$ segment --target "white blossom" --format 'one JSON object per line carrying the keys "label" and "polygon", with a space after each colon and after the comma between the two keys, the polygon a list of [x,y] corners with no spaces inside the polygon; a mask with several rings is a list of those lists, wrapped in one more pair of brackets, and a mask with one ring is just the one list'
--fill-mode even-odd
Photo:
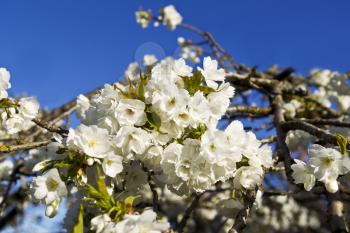
{"label": "white blossom", "polygon": [[93,230],[97,233],[102,233],[107,231],[104,231],[106,227],[111,221],[111,219],[108,214],[101,214],[103,215],[99,215],[91,219],[90,223],[91,227],[90,229]]}
{"label": "white blossom", "polygon": [[11,88],[10,78],[10,74],[8,70],[5,68],[0,68],[0,99],[7,98],[8,96],[7,89]]}
{"label": "white blossom", "polygon": [[116,155],[112,153],[109,153],[103,160],[102,166],[103,170],[106,175],[114,178],[117,174],[121,173],[123,169],[123,163],[122,165],[123,158],[122,156]]}
{"label": "white blossom", "polygon": [[177,25],[181,24],[183,18],[182,17],[177,11],[173,5],[169,5],[163,8],[164,17],[163,15],[163,22],[169,29],[173,30],[175,29]]}
{"label": "white blossom", "polygon": [[172,119],[176,117],[180,114],[183,113],[186,108],[186,105],[190,97],[187,90],[174,87],[174,88],[170,89],[170,88],[165,91],[157,92],[153,94],[152,109],[154,110],[160,115],[162,119]]}
{"label": "white blossom", "polygon": [[198,91],[194,95],[190,97],[190,99],[188,103],[188,113],[191,121],[191,125],[193,125],[193,127],[197,127],[199,123],[203,123],[207,125],[208,125],[209,119],[211,114],[208,101],[204,96],[202,92]]}
{"label": "white blossom", "polygon": [[338,176],[350,172],[350,160],[347,158],[343,158],[339,151],[331,148],[326,148],[320,145],[314,144],[308,150],[310,158],[309,163],[314,170],[315,177],[326,185],[327,191],[334,193],[338,190],[338,186],[336,180]]}
{"label": "white blossom", "polygon": [[143,64],[146,66],[151,66],[155,64],[158,60],[155,55],[151,54],[146,54],[145,56],[144,54],[143,60]]}
{"label": "white blossom", "polygon": [[21,98],[19,101],[19,106],[20,104],[19,111],[19,112],[23,118],[27,120],[31,120],[37,116],[39,109],[39,105],[36,99],[32,97],[28,97],[26,98]]}
{"label": "white blossom", "polygon": [[234,186],[236,189],[240,189],[242,187],[246,189],[254,189],[257,185],[261,183],[263,176],[263,171],[261,167],[260,168],[252,166],[242,166],[236,171],[234,179]]}
{"label": "white blossom", "polygon": [[305,189],[305,190],[309,191],[314,187],[316,178],[315,177],[311,168],[306,164],[302,161],[297,159],[294,159],[295,163],[291,167],[293,171],[293,173],[292,175],[296,184],[303,184]]}
{"label": "white blossom", "polygon": [[210,93],[207,97],[207,98],[211,112],[211,117],[216,120],[219,120],[226,111],[230,103],[230,98],[232,98],[234,94],[234,87],[233,87],[228,83],[224,83],[219,86],[218,91]]}
{"label": "white blossom", "polygon": [[111,149],[111,144],[109,135],[107,130],[98,127],[94,125],[90,126],[86,126],[82,124],[75,129],[70,128],[67,140],[67,144],[71,147],[80,150],[86,154],[91,157],[100,158],[104,158]]}
{"label": "white blossom", "polygon": [[86,116],[86,112],[89,108],[90,107],[90,103],[89,99],[85,96],[83,95],[79,95],[77,98],[77,107],[76,112],[77,116],[81,119],[84,119]]}
{"label": "white blossom", "polygon": [[135,12],[136,22],[143,28],[147,28],[149,24],[150,20],[151,22],[151,17],[152,17],[150,12],[149,11],[139,10],[141,11],[137,11]]}
{"label": "white blossom", "polygon": [[48,171],[41,176],[35,177],[32,183],[31,188],[33,192],[33,198],[38,201],[43,201],[47,205],[46,214],[48,217],[52,217],[56,214],[61,198],[67,195],[67,189],[65,183],[61,179],[57,169],[55,168]]}
{"label": "white blossom", "polygon": [[130,63],[125,72],[125,77],[128,79],[133,80],[137,80],[139,77],[140,70],[139,65],[137,62],[132,62],[134,63]]}
{"label": "white blossom", "polygon": [[336,75],[337,75],[337,72],[333,72],[329,70],[313,69],[310,73],[311,77],[311,81],[316,84],[322,86],[327,86],[332,78]]}
{"label": "white blossom", "polygon": [[136,128],[131,126],[123,126],[118,132],[116,138],[116,146],[120,148],[122,151],[124,155],[128,155],[129,153],[133,152],[137,154],[141,154],[145,152],[145,151],[150,145],[151,138],[150,134],[146,131],[140,128]]}
{"label": "white blossom", "polygon": [[144,124],[146,121],[145,107],[145,103],[139,100],[135,99],[121,99],[117,107],[116,112],[118,122],[121,126],[128,125],[136,125],[140,126]]}
{"label": "white blossom", "polygon": [[209,57],[205,57],[203,63],[203,68],[202,70],[199,66],[198,68],[201,72],[204,77],[206,82],[209,87],[216,89],[218,86],[217,82],[223,82],[225,78],[225,72],[223,68],[218,69],[218,62],[215,60],[213,60]]}
{"label": "white blossom", "polygon": [[166,221],[157,221],[156,219],[157,215],[156,214],[153,210],[149,209],[145,209],[140,215],[132,214],[126,214],[121,222],[118,222],[115,227],[116,227],[116,232],[121,233],[144,233],[148,232],[153,233],[161,233],[169,229],[170,228],[170,224]]}
{"label": "white blossom", "polygon": [[173,67],[173,71],[179,76],[185,77],[188,76],[188,77],[192,76],[192,72],[193,68],[187,65],[186,64],[184,59],[180,58],[181,59],[175,60]]}
{"label": "white blossom", "polygon": [[289,102],[283,105],[284,114],[288,117],[290,118],[294,118],[296,114],[298,108],[299,109],[301,105],[302,104],[298,101],[293,99]]}

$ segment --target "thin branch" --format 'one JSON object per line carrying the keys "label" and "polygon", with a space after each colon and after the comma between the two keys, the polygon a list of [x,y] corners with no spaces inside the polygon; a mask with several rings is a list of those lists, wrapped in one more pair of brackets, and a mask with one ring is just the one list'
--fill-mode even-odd
{"label": "thin branch", "polygon": [[178,233],[182,233],[186,225],[188,220],[190,217],[192,213],[197,207],[200,199],[203,194],[203,193],[199,194],[193,194],[193,199],[190,205],[185,211],[184,215],[179,224],[177,229]]}
{"label": "thin branch", "polygon": [[267,116],[272,112],[272,108],[270,107],[264,107],[246,106],[235,106],[228,108],[228,110],[226,112],[227,117],[229,118],[236,115],[245,116],[257,116],[255,117],[263,116]]}
{"label": "thin branch", "polygon": [[[337,145],[337,140],[335,135],[334,137],[334,135],[307,122],[305,122],[301,120],[295,120],[291,121],[285,122],[282,125],[283,130],[287,131],[294,130],[302,130],[316,137],[322,141],[330,144]],[[347,149],[350,149],[350,144],[347,144]]]}
{"label": "thin branch", "polygon": [[44,140],[46,141],[35,142],[19,145],[1,145],[0,150],[0,152],[9,153],[25,150],[28,150],[40,147],[45,146],[52,142],[52,140]]}
{"label": "thin branch", "polygon": [[228,232],[229,233],[239,233],[243,232],[243,231],[246,226],[248,217],[249,217],[253,203],[255,202],[257,190],[254,190],[245,196],[245,207],[241,210],[240,210],[235,218],[235,219],[234,223],[232,227]]}
{"label": "thin branch", "polygon": [[158,193],[156,189],[156,186],[153,180],[152,179],[152,175],[149,171],[148,173],[148,183],[152,193],[152,200],[153,210],[156,212],[160,211],[159,210],[159,200]]}
{"label": "thin branch", "polygon": [[284,165],[287,178],[290,183],[293,183],[292,172],[291,166],[293,162],[290,153],[289,149],[286,143],[286,132],[282,127],[282,126],[285,122],[282,106],[283,106],[283,101],[282,96],[281,94],[277,94],[274,99],[273,101],[274,115],[274,120],[276,128],[277,138],[278,148],[280,149],[282,157],[283,157]]}
{"label": "thin branch", "polygon": [[341,127],[350,128],[350,122],[346,122],[341,120],[327,119],[300,119],[303,120],[305,122],[312,123],[310,124],[317,125],[325,125]]}
{"label": "thin branch", "polygon": [[60,127],[57,127],[49,123],[39,119],[36,118],[32,120],[33,122],[42,128],[43,128],[49,131],[50,132],[57,133],[64,136],[68,134],[68,130],[64,129]]}
{"label": "thin branch", "polygon": [[275,135],[271,136],[267,138],[262,139],[259,141],[263,144],[267,144],[272,143],[277,141],[277,136],[273,136]]}

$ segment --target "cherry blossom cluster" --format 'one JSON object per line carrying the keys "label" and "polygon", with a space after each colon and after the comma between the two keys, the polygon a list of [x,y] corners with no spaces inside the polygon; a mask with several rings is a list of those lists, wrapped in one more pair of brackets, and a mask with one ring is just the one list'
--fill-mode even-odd
{"label": "cherry blossom cluster", "polygon": [[194,63],[198,63],[200,62],[200,58],[199,58],[202,54],[203,52],[201,47],[199,46],[198,46],[190,40],[186,40],[186,39],[182,37],[178,37],[178,41],[177,39],[178,44],[181,48],[181,57]]}
{"label": "cherry blossom cluster", "polygon": [[[89,99],[83,95],[78,96],[77,114],[82,123],[75,128],[71,128],[66,138],[57,137],[45,150],[31,150],[31,161],[39,162],[32,170],[39,171],[43,170],[43,175],[34,178],[31,186],[33,200],[46,204],[46,215],[52,218],[57,212],[62,198],[68,195],[70,188],[66,184],[73,182],[75,187],[79,189],[87,189],[88,198],[94,199],[96,204],[102,209],[101,214],[92,219],[90,227],[97,232],[109,232],[113,229],[118,232],[139,232],[143,229],[161,232],[170,227],[166,220],[159,221],[152,210],[125,212],[119,216],[120,207],[114,207],[116,190],[123,190],[130,195],[142,194],[144,186],[148,181],[151,172],[157,186],[166,188],[180,196],[187,196],[193,193],[200,193],[212,188],[217,182],[228,182],[236,190],[249,190],[260,186],[264,176],[264,169],[272,167],[272,152],[270,147],[261,143],[252,132],[246,132],[241,121],[232,121],[224,131],[217,128],[218,122],[225,113],[234,94],[234,89],[230,84],[225,82],[225,71],[218,67],[217,61],[207,57],[203,59],[203,67],[198,67],[195,71],[181,59],[176,60],[169,58],[159,61],[152,55],[146,55],[144,59],[144,70],[132,63],[125,72],[127,83],[106,84],[100,91]],[[106,185],[107,193],[92,187],[97,168],[97,177],[101,178]],[[96,193],[110,199],[110,203],[100,202]],[[117,208],[117,214],[111,214]],[[95,175],[91,175],[93,170]]]}
{"label": "cherry blossom cluster", "polygon": [[151,11],[149,9],[148,11],[140,10],[135,13],[136,18],[136,22],[143,28],[146,28],[153,19],[154,21],[154,25],[155,27],[159,26],[159,23],[163,23],[166,26],[171,30],[173,30],[182,22],[183,18],[175,8],[173,5],[169,5],[165,7],[160,9],[160,15],[156,17],[153,16]]}
{"label": "cherry blossom cluster", "polygon": [[0,128],[0,132],[5,135],[10,135],[15,134],[23,130],[27,130],[35,124],[31,120],[37,116],[39,109],[39,105],[35,98],[31,97],[26,97],[15,99],[8,97],[7,89],[11,88],[10,77],[10,73],[4,68],[0,68]]}
{"label": "cherry blossom cluster", "polygon": [[327,191],[333,193],[337,192],[339,188],[338,185],[337,179],[339,175],[344,175],[350,171],[350,158],[346,155],[342,155],[338,150],[331,148],[326,148],[318,144],[314,144],[309,147],[308,153],[310,157],[307,163],[297,159],[294,160],[295,164],[292,165],[293,173],[292,175],[295,181],[295,183],[304,185],[305,190],[310,191],[314,187],[316,179],[317,180],[325,184]]}

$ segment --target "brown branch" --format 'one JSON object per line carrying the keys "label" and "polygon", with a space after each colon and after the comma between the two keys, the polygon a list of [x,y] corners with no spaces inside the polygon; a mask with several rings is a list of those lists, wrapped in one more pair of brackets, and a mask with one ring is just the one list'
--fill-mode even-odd
{"label": "brown branch", "polygon": [[305,122],[312,123],[310,124],[317,125],[326,125],[340,127],[350,128],[350,122],[340,121],[342,120],[326,119],[300,119],[303,120]]}
{"label": "brown branch", "polygon": [[46,122],[42,120],[36,118],[32,120],[35,124],[49,131],[50,132],[57,133],[63,136],[66,136],[68,134],[68,130],[53,125],[48,122]]}
{"label": "brown branch", "polygon": [[246,106],[235,106],[228,108],[228,110],[226,112],[227,117],[229,118],[236,115],[245,116],[254,116],[258,117],[263,116],[267,116],[272,112],[272,108],[270,107],[264,107]]}
{"label": "brown branch", "polygon": [[[52,140],[44,140],[46,141],[35,142],[19,145],[1,145],[0,148],[0,152],[7,153],[11,153],[24,150],[28,150],[40,147],[45,146],[52,142]],[[6,155],[4,155],[0,158],[2,158]]]}
{"label": "brown branch", "polygon": [[272,143],[277,141],[277,136],[269,136],[271,137],[261,139],[260,142],[263,144],[267,144]]}
{"label": "brown branch", "polygon": [[156,189],[156,186],[153,180],[152,179],[152,175],[149,171],[148,173],[148,183],[152,193],[152,200],[153,210],[156,212],[160,211],[159,210],[159,200],[158,193]]}
{"label": "brown branch", "polygon": [[228,232],[229,233],[239,233],[243,232],[243,231],[246,226],[248,217],[249,217],[254,201],[255,202],[257,190],[252,190],[254,191],[250,191],[245,197],[245,207],[241,210],[240,210],[235,218],[235,219],[234,223],[232,227]]}
{"label": "brown branch", "polygon": [[199,194],[193,194],[193,198],[191,203],[190,205],[185,211],[184,215],[181,220],[177,228],[177,232],[180,233],[182,233],[186,225],[188,220],[190,217],[192,213],[197,207],[200,199],[203,194],[203,193]]}
{"label": "brown branch", "polygon": [[286,132],[282,127],[282,126],[285,122],[282,105],[283,107],[283,101],[282,96],[281,94],[277,94],[274,99],[273,101],[274,117],[274,121],[276,129],[277,137],[277,144],[283,158],[284,165],[287,178],[290,183],[293,183],[292,172],[291,166],[293,162],[290,153],[289,149],[286,143]]}
{"label": "brown branch", "polygon": [[[334,135],[307,122],[305,122],[301,120],[294,120],[292,121],[284,122],[282,125],[283,130],[287,131],[294,130],[302,130],[316,137],[322,141],[322,142],[331,144],[335,145],[339,145],[337,143],[337,139]],[[347,149],[350,149],[350,145],[348,143],[347,145]]]}

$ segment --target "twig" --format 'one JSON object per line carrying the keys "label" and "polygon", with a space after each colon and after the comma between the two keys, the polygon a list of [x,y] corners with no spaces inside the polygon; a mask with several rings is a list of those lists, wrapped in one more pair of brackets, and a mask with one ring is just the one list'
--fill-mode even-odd
{"label": "twig", "polygon": [[34,118],[36,119],[31,120],[35,123],[42,128],[43,128],[49,131],[50,132],[61,134],[62,136],[66,136],[68,134],[68,130],[64,129],[60,127],[55,127],[57,126],[52,125],[49,123],[39,119]]}
{"label": "twig", "polygon": [[281,94],[277,94],[274,99],[273,101],[274,115],[274,120],[276,128],[277,138],[277,142],[283,158],[284,163],[285,171],[287,178],[290,183],[293,183],[292,172],[291,166],[293,162],[291,158],[289,149],[286,143],[286,131],[283,130],[282,125],[283,125],[285,121],[283,113],[283,108],[282,110],[283,102],[282,96]]}
{"label": "twig", "polygon": [[261,143],[264,144],[272,143],[276,141],[277,141],[277,136],[271,136],[267,138],[265,138],[260,140]]}
{"label": "twig", "polygon": [[153,180],[152,179],[152,175],[149,171],[148,173],[148,183],[152,193],[152,200],[153,210],[156,212],[160,211],[159,210],[159,202],[158,198],[159,200],[157,189],[156,191],[156,186]]}
{"label": "twig", "polygon": [[263,116],[267,116],[272,112],[272,108],[270,107],[264,107],[246,106],[235,106],[228,108],[228,110],[226,112],[227,118],[229,118],[236,115],[247,116],[254,116],[258,117]]}
{"label": "twig", "polygon": [[249,194],[245,196],[245,207],[241,210],[240,210],[235,218],[235,219],[234,223],[232,227],[228,232],[229,233],[241,233],[244,229],[246,227],[248,216],[249,218],[250,212],[252,207],[254,202],[255,202],[257,190],[254,190],[249,193]]}
{"label": "twig", "polygon": [[187,222],[195,208],[196,208],[203,193],[199,194],[193,194],[193,199],[190,205],[185,211],[184,215],[179,224],[177,229],[178,233],[182,233],[187,223]]}
{"label": "twig", "polygon": [[329,119],[300,119],[303,120],[305,122],[312,123],[310,124],[317,125],[327,125],[341,127],[350,128],[350,122],[347,122],[339,120]]}
{"label": "twig", "polygon": [[[15,152],[23,150],[28,150],[40,147],[45,146],[52,142],[52,140],[44,140],[46,141],[35,142],[19,145],[1,145],[0,150],[0,152],[9,153]],[[3,155],[2,157],[4,157]]]}
{"label": "twig", "polygon": [[[322,141],[330,144],[337,145],[337,140],[335,135],[334,137],[334,135],[307,122],[305,122],[301,120],[295,120],[291,121],[285,122],[282,124],[282,128],[286,131],[293,130],[302,130],[316,137]],[[347,149],[350,149],[350,145],[348,143],[347,145]]]}

